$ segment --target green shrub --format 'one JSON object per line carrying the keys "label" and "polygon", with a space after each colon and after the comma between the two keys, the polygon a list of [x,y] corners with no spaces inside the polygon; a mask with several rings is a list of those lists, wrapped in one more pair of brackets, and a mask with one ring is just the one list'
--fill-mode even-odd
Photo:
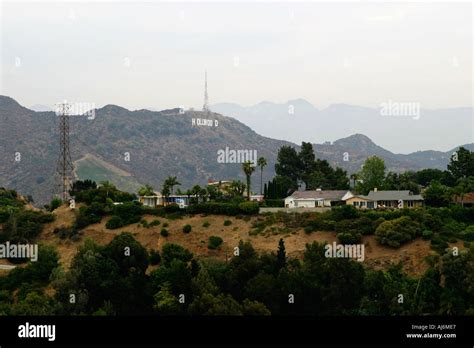
{"label": "green shrub", "polygon": [[14,211],[0,230],[0,240],[6,240],[22,242],[25,240],[30,241],[38,236],[42,231],[45,223],[54,221],[54,215],[49,213],[46,214],[40,211],[24,210]]}
{"label": "green shrub", "polygon": [[48,207],[49,208],[48,210],[52,212],[53,211],[62,205],[62,201],[61,199],[56,197],[52,199]]}
{"label": "green shrub", "polygon": [[169,204],[165,206],[164,207],[164,211],[167,213],[177,213],[182,212],[182,210],[179,206],[178,204],[172,203],[173,204]]}
{"label": "green shrub", "polygon": [[284,200],[282,199],[265,199],[265,201],[264,202],[266,207],[284,207]]}
{"label": "green shrub", "polygon": [[206,228],[210,226],[210,223],[207,221],[205,221],[202,226]]}
{"label": "green shrub", "polygon": [[143,213],[142,207],[139,203],[135,202],[126,202],[115,206],[114,205],[112,214],[117,216],[122,219],[124,225],[127,225],[139,222]]}
{"label": "green shrub", "polygon": [[259,206],[258,202],[243,202],[238,205],[240,212],[240,213],[248,215],[253,215],[258,214],[259,210]]}
{"label": "green shrub", "polygon": [[361,234],[359,233],[350,233],[342,232],[344,233],[339,233],[337,234],[337,238],[338,238],[340,243],[345,244],[355,244],[360,243],[361,239]]}
{"label": "green shrub", "polygon": [[418,223],[414,221],[408,216],[404,216],[392,220],[386,221],[380,224],[377,228],[375,234],[377,239],[381,244],[386,245],[397,248],[404,243],[412,240],[421,234],[421,229]]}
{"label": "green shrub", "polygon": [[176,259],[186,263],[193,259],[193,254],[188,250],[184,248],[179,245],[171,243],[168,243],[163,246],[161,254],[164,266],[169,266],[172,261]]}
{"label": "green shrub", "polygon": [[229,220],[225,220],[223,224],[225,226],[230,226],[232,223],[233,222]]}
{"label": "green shrub", "polygon": [[152,249],[149,254],[149,261],[151,265],[155,265],[159,264],[161,260],[161,256],[159,252],[159,251],[154,250]]}
{"label": "green shrub", "polygon": [[345,219],[354,219],[358,217],[359,213],[357,209],[351,205],[343,205],[341,206],[337,206],[335,207],[331,210],[332,220],[337,221],[339,221]]}
{"label": "green shrub", "polygon": [[166,228],[162,228],[160,232],[160,235],[164,237],[168,237],[169,233],[167,229]]}
{"label": "green shrub", "polygon": [[157,226],[160,225],[160,221],[156,219],[154,220],[150,223],[149,222],[149,227]]}
{"label": "green shrub", "polygon": [[10,206],[15,207],[20,207],[24,205],[24,203],[18,199],[18,195],[16,191],[2,188],[0,188],[0,207]]}
{"label": "green shrub", "polygon": [[469,225],[464,231],[462,235],[462,238],[466,241],[474,241],[474,225]]}
{"label": "green shrub", "polygon": [[209,238],[208,248],[210,249],[216,249],[220,247],[223,242],[222,238],[218,236],[212,236],[210,237]]}
{"label": "green shrub", "polygon": [[234,203],[216,202],[212,201],[207,203],[193,204],[187,208],[187,212],[191,214],[207,214],[224,215],[233,216],[241,214],[250,215],[257,214],[259,210],[259,206],[257,202],[248,202]]}
{"label": "green shrub", "polygon": [[125,224],[122,218],[119,216],[114,215],[107,221],[106,226],[107,229],[116,229],[125,226]]}
{"label": "green shrub", "polygon": [[449,247],[449,245],[446,241],[442,239],[438,236],[434,236],[431,241],[431,248],[440,254],[444,254],[445,250],[445,249]]}
{"label": "green shrub", "polygon": [[186,224],[185,226],[184,224],[182,231],[187,234],[188,233],[190,233],[192,229],[192,226],[188,224]]}
{"label": "green shrub", "polygon": [[304,228],[304,232],[308,234],[309,234],[315,231],[316,230],[314,226],[310,225],[305,227]]}
{"label": "green shrub", "polygon": [[466,228],[466,224],[453,220],[451,220],[443,225],[441,228],[441,234],[448,237],[460,236],[465,229]]}
{"label": "green shrub", "polygon": [[422,238],[425,240],[430,240],[433,236],[433,232],[429,230],[424,230],[422,233]]}
{"label": "green shrub", "polygon": [[163,225],[163,227],[166,227],[164,228],[169,227],[169,225],[166,221]]}
{"label": "green shrub", "polygon": [[94,202],[89,205],[80,207],[78,216],[76,218],[75,225],[75,229],[81,229],[91,224],[97,223],[101,221],[102,217],[106,214],[106,209],[104,204]]}

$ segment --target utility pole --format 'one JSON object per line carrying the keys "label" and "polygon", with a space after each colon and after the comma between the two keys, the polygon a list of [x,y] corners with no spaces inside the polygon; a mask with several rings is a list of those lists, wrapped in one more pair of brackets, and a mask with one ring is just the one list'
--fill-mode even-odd
{"label": "utility pole", "polygon": [[69,145],[70,145],[69,132],[69,120],[71,105],[65,101],[57,105],[57,114],[59,118],[59,128],[60,138],[59,140],[60,150],[57,167],[57,171],[60,177],[61,195],[61,199],[64,201],[69,198],[69,190],[71,187],[73,176],[74,165],[71,159]]}

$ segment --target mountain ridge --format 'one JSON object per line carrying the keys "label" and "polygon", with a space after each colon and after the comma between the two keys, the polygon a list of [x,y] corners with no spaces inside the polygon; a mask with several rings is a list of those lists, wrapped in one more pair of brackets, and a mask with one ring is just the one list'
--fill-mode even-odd
{"label": "mountain ridge", "polygon": [[[159,190],[166,176],[177,176],[184,189],[196,184],[204,185],[210,180],[245,179],[239,163],[217,163],[217,151],[224,148],[247,150],[257,150],[259,156],[267,157],[268,165],[264,170],[264,182],[274,177],[274,166],[279,148],[284,145],[300,148],[297,144],[261,135],[245,124],[232,117],[227,117],[214,112],[188,111],[180,113],[178,108],[159,111],[139,110],[132,111],[117,105],[110,104],[95,110],[95,119],[90,119],[84,116],[75,116],[70,118],[71,134],[71,156],[73,161],[78,161],[89,153],[102,161],[89,161],[79,172],[97,178],[107,178],[107,165],[100,166],[105,161],[112,166],[130,174],[131,182],[127,182],[127,175],[119,178],[128,187],[136,187],[137,183],[150,184]],[[11,187],[26,195],[31,194],[38,203],[44,204],[51,198],[53,192],[58,192],[54,176],[58,154],[58,140],[57,118],[54,112],[36,112],[22,106],[11,98],[0,95],[0,186]],[[335,141],[313,145],[317,157],[328,160],[331,165],[342,167],[350,173],[358,171],[367,157],[375,154],[385,159],[388,170],[399,171],[427,168],[445,169],[451,152],[421,151],[406,155],[393,153],[376,144],[364,134],[357,133]],[[218,126],[193,126],[192,118],[211,119],[218,122]],[[253,178],[252,190],[260,192],[259,168]],[[15,153],[21,153],[21,161],[15,161]],[[474,144],[468,144],[468,148],[474,151]],[[128,152],[130,160],[125,160]]]}
{"label": "mountain ridge", "polygon": [[[403,103],[388,100],[375,107],[369,107],[340,103],[335,103],[321,109],[315,107],[304,99],[300,98],[292,105],[292,100],[282,103],[255,104],[250,106],[243,106],[233,103],[217,103],[211,106],[212,110],[227,116],[231,116],[248,125],[257,132],[275,138],[298,143],[302,140],[318,143],[343,138],[355,133],[361,133],[367,135],[379,145],[396,153],[403,154],[409,154],[418,150],[435,150],[444,152],[455,147],[460,143],[472,143],[474,131],[473,127],[474,111],[473,107],[459,107],[435,109],[424,108],[421,103],[414,102],[414,115],[390,113],[387,115],[381,112],[384,104],[396,104],[397,107]],[[290,129],[297,129],[297,132],[291,132]]]}

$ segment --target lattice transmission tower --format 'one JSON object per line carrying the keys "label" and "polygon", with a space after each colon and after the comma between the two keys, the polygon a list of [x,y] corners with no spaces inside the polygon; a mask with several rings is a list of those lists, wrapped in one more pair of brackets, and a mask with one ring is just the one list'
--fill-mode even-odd
{"label": "lattice transmission tower", "polygon": [[74,166],[70,154],[69,119],[71,107],[66,101],[57,105],[57,113],[59,120],[59,130],[60,136],[59,141],[60,149],[57,167],[57,172],[60,178],[61,198],[63,200],[69,200],[69,191],[72,185]]}
{"label": "lattice transmission tower", "polygon": [[208,112],[210,111],[209,106],[209,102],[207,86],[207,70],[205,70],[205,77],[204,94],[204,101],[203,110],[204,112]]}

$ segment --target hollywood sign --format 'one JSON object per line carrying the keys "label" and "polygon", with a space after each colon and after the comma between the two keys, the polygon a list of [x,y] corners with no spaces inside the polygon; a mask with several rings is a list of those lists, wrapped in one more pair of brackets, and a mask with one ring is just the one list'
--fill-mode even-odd
{"label": "hollywood sign", "polygon": [[218,120],[205,119],[197,118],[192,118],[192,126],[200,126],[217,127],[218,125]]}

